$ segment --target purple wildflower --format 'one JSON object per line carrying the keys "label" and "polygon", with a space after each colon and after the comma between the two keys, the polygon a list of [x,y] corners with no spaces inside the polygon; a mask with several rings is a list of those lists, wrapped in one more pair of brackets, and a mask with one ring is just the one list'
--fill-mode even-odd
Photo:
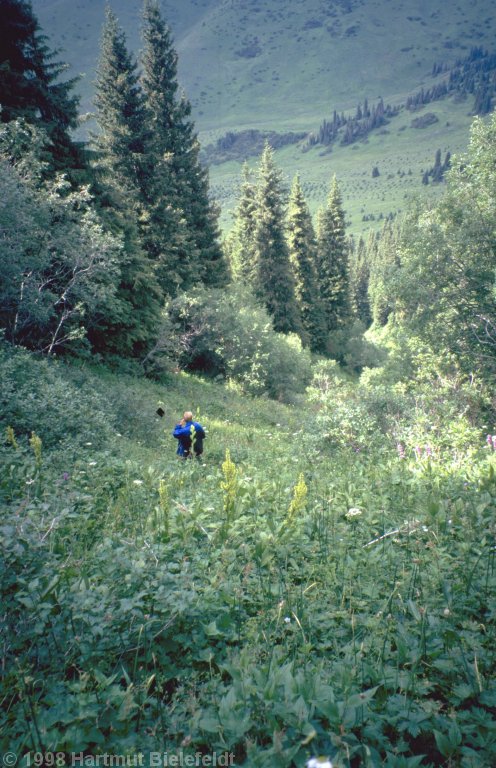
{"label": "purple wildflower", "polygon": [[406,454],[405,449],[402,443],[398,442],[396,447],[400,459],[404,459],[406,458]]}

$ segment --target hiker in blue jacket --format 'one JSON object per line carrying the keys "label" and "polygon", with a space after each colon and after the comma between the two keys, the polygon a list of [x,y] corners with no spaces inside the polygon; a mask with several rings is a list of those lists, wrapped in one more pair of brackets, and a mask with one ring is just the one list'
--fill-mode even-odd
{"label": "hiker in blue jacket", "polygon": [[178,441],[177,455],[184,459],[192,457],[191,448],[198,459],[203,452],[203,441],[206,436],[204,429],[199,422],[193,421],[193,415],[191,411],[186,411],[181,419],[175,427],[172,434]]}

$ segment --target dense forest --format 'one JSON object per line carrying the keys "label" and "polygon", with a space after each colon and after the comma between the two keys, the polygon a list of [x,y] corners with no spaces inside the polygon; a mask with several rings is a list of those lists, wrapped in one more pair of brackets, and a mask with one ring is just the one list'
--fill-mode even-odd
{"label": "dense forest", "polygon": [[[299,174],[287,185],[268,139],[254,168],[243,166],[232,230],[222,237],[188,99],[180,92],[172,33],[156,0],[145,0],[142,12],[142,49],[135,59],[112,8],[105,9],[95,93],[96,128],[86,142],[73,137],[80,122],[77,89],[40,27],[29,0],[0,0],[0,291],[1,455],[2,579],[1,748],[23,765],[68,764],[66,754],[147,756],[146,765],[165,764],[164,753],[198,761],[229,755],[230,765],[356,768],[360,766],[490,768],[496,761],[495,618],[496,401],[496,122],[491,56],[477,48],[450,73],[449,88],[472,88],[476,105],[467,151],[460,156],[437,153],[423,183],[443,182],[443,193],[435,202],[411,201],[405,213],[360,239],[349,236],[340,181],[330,177],[327,200],[313,219]],[[206,462],[178,462],[171,449],[172,419],[189,405],[207,425]],[[396,114],[381,100],[374,108],[361,104],[354,118],[325,122],[316,141],[355,143]],[[439,97],[435,92],[414,97],[407,109]]]}

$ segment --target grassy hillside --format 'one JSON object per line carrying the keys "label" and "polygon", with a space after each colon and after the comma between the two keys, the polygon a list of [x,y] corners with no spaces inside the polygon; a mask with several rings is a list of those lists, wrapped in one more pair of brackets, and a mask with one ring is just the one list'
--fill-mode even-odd
{"label": "grassy hillside", "polygon": [[[346,0],[332,4],[319,0],[249,0],[168,0],[162,4],[174,34],[179,57],[180,80],[194,106],[194,117],[203,146],[232,130],[316,131],[324,118],[331,118],[333,110],[352,111],[366,98],[372,103],[380,97],[392,105],[404,103],[409,94],[430,85],[433,63],[452,64],[477,44],[492,50],[496,36],[496,15],[491,1],[447,3],[436,0],[401,0],[397,2]],[[409,113],[394,121],[386,132],[368,142],[322,154],[317,148],[305,154],[299,146],[279,152],[278,159],[289,179],[299,170],[314,209],[323,203],[327,182],[335,172],[341,180],[352,231],[358,233],[372,225],[362,218],[399,211],[410,193],[426,193],[421,184],[422,171],[431,166],[437,149],[459,151],[466,146],[471,103],[456,104],[451,99],[434,105],[440,121],[428,130],[411,129]],[[34,0],[33,6],[53,45],[61,46],[73,72],[85,74],[80,85],[83,110],[91,110],[92,85],[104,12],[102,0]],[[237,162],[211,167],[213,193],[223,207],[222,225],[228,229],[243,157]],[[139,50],[140,3],[114,0],[113,6],[129,37],[130,47]],[[370,183],[372,166],[378,165],[382,175]]]}
{"label": "grassy hillside", "polygon": [[[425,766],[480,768],[496,761],[494,705],[495,597],[494,538],[491,527],[496,499],[495,455],[474,408],[474,392],[440,382],[414,392],[346,381],[331,363],[316,368],[313,386],[298,407],[245,398],[221,386],[177,374],[161,385],[88,367],[57,364],[22,353],[2,350],[1,538],[2,602],[6,628],[2,650],[0,747],[19,756],[19,765],[28,765],[28,752],[142,755],[146,766],[151,752],[187,757],[229,754],[230,765],[300,767],[313,755],[328,755],[336,768]],[[197,411],[209,434],[202,462],[179,462],[170,430],[185,406]],[[162,421],[155,413],[158,404],[166,411]]]}
{"label": "grassy hillside", "polygon": [[[437,116],[438,122],[420,130],[411,127],[412,120],[418,115],[403,111],[383,131],[375,131],[365,142],[358,142],[350,147],[334,146],[330,152],[319,145],[303,152],[302,143],[276,151],[276,161],[284,174],[288,189],[295,173],[299,172],[306,199],[313,214],[324,204],[334,173],[340,184],[350,233],[359,236],[371,228],[381,227],[381,220],[389,214],[397,215],[406,209],[411,198],[419,195],[436,197],[443,193],[443,184],[424,186],[422,182],[422,172],[433,166],[436,149],[440,149],[444,158],[448,150],[452,153],[465,152],[472,118],[467,112],[467,101],[460,104],[445,100],[430,105],[424,110]],[[232,162],[212,166],[210,172],[212,193],[221,205],[223,227],[227,230],[232,225],[235,201],[242,175],[242,163]],[[256,169],[259,157],[252,157],[247,159],[251,168]],[[373,177],[374,166],[378,168],[380,176]]]}

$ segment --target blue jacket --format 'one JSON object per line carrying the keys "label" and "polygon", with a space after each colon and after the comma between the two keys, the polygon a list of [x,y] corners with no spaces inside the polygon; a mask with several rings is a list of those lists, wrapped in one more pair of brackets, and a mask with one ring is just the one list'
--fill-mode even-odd
{"label": "blue jacket", "polygon": [[175,426],[172,434],[178,441],[177,455],[182,456],[189,456],[194,437],[193,450],[198,457],[203,451],[203,441],[206,436],[204,429],[198,422],[190,421],[183,425],[179,423]]}

